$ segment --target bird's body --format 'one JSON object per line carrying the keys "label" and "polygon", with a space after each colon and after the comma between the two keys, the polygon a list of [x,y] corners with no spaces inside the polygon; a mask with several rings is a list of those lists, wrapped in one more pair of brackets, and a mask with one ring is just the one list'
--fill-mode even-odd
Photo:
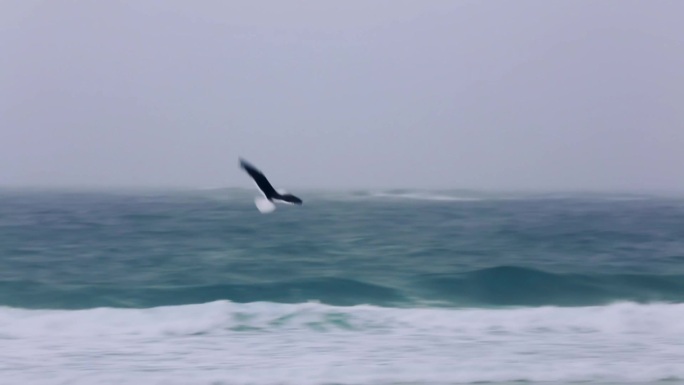
{"label": "bird's body", "polygon": [[275,206],[274,202],[279,202],[297,205],[301,205],[303,203],[300,198],[284,191],[279,191],[275,189],[261,171],[244,159],[239,158],[240,167],[247,172],[254,181],[256,185],[263,195],[263,198],[259,197],[255,198],[255,203],[258,209],[263,213],[275,210]]}

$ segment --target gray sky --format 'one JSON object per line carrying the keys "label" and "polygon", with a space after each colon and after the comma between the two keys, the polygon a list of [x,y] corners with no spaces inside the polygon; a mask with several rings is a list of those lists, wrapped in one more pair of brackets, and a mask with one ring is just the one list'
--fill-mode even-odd
{"label": "gray sky", "polygon": [[300,187],[341,188],[428,188],[618,190],[684,190],[684,0],[403,1],[399,0],[307,1],[137,0],[99,1],[51,0],[4,0],[0,10],[0,186],[125,186],[252,187],[251,183],[237,167],[237,156],[243,156],[265,171],[275,184],[293,191]]}

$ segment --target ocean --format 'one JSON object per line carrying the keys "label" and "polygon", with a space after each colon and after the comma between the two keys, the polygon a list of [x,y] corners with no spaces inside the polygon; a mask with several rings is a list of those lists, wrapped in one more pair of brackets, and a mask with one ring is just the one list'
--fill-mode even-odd
{"label": "ocean", "polygon": [[471,191],[296,191],[304,206],[280,206],[271,214],[259,214],[254,204],[255,191],[236,189],[120,191],[0,189],[0,384],[356,385],[529,384],[684,384],[684,199],[676,196],[638,194],[540,193],[490,193]]}

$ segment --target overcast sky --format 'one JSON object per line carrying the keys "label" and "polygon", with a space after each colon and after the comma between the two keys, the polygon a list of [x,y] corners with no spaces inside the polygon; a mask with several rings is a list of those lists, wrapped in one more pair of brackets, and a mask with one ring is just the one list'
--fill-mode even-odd
{"label": "overcast sky", "polygon": [[0,186],[133,186],[252,187],[251,181],[238,169],[237,158],[241,155],[262,169],[276,185],[295,191],[300,188],[452,188],[536,190],[684,190],[684,1],[639,0],[438,1],[366,0],[324,1],[122,0],[116,1],[32,0],[4,0],[0,10]]}

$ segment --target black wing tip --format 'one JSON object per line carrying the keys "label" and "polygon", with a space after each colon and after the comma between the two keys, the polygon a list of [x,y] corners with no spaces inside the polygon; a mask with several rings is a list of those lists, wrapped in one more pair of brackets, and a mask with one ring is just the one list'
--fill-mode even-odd
{"label": "black wing tip", "polygon": [[290,194],[283,194],[278,197],[278,199],[291,204],[298,205],[302,205],[303,203],[302,199],[294,195]]}
{"label": "black wing tip", "polygon": [[248,170],[246,169],[251,169],[256,170],[256,167],[252,165],[252,164],[243,158],[241,157],[238,158],[239,162],[239,166],[243,169]]}

